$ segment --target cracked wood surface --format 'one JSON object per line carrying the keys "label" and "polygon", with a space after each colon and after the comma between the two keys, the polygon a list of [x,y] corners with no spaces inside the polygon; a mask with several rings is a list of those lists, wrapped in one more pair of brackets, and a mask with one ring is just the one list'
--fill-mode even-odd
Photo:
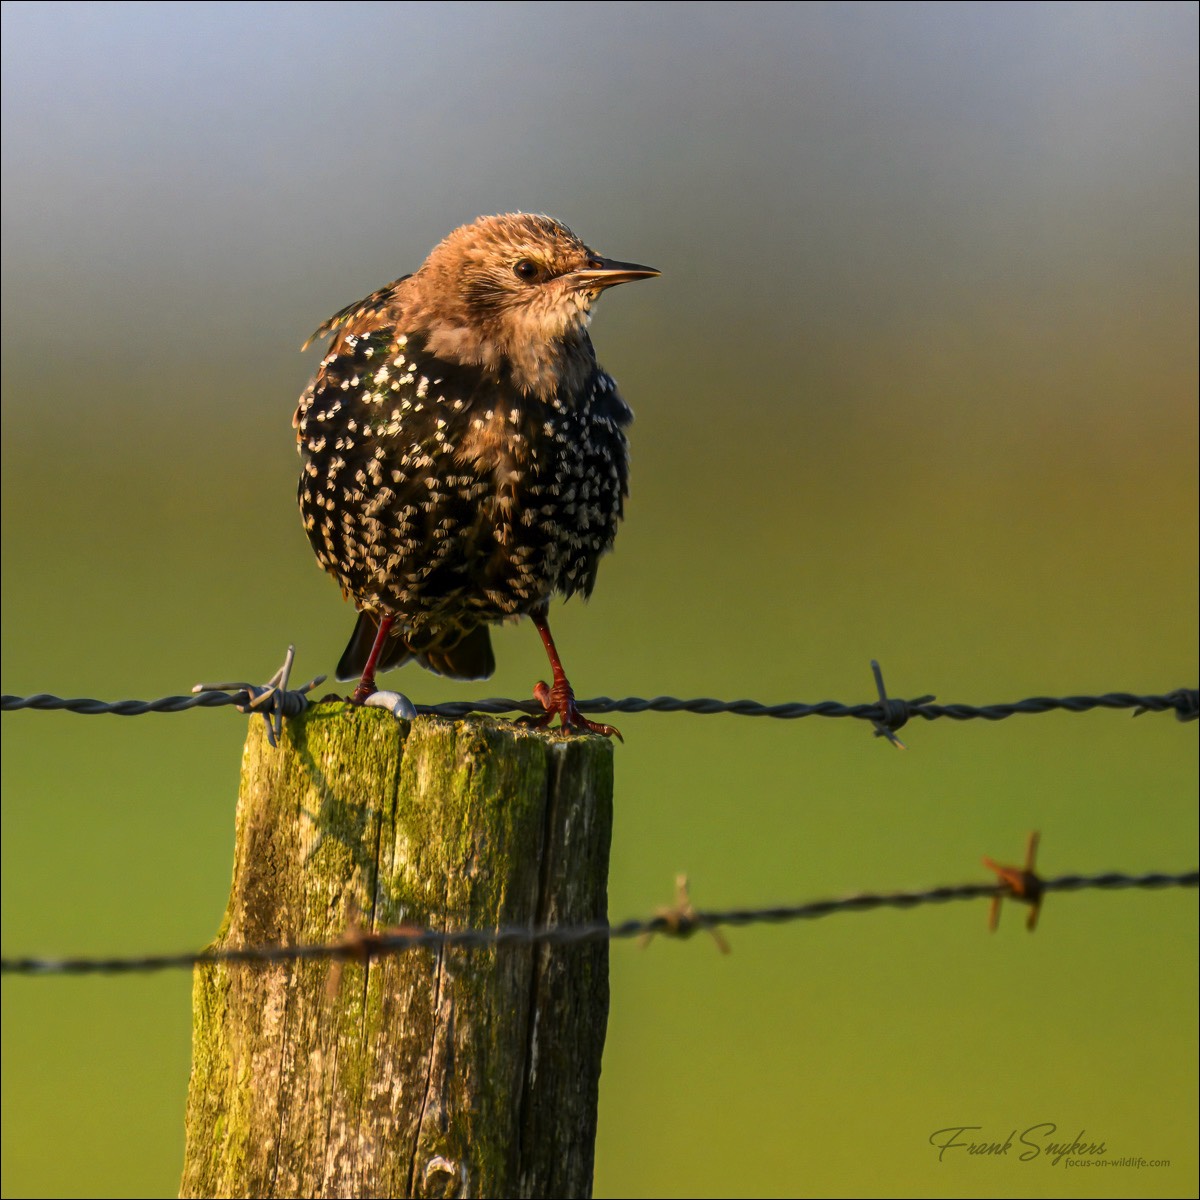
{"label": "cracked wood surface", "polygon": [[[600,942],[567,947],[412,950],[363,962],[199,966],[194,979],[193,1060],[181,1196],[588,1196],[591,1190],[598,1082],[608,1007],[608,946]],[[612,747],[605,739],[537,732],[493,720],[400,722],[381,710],[348,710],[344,704],[321,704],[287,725],[278,751],[267,745],[262,721],[252,720],[243,758],[232,890],[216,946],[331,941],[358,927],[374,933],[403,924],[447,929],[572,923],[607,917],[607,868],[611,833]]]}

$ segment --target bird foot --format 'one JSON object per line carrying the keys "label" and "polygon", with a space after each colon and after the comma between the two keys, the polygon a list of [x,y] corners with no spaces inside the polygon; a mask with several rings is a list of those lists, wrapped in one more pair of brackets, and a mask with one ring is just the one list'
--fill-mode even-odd
{"label": "bird foot", "polygon": [[559,716],[562,728],[570,732],[593,733],[608,737],[614,737],[623,742],[623,737],[616,727],[591,721],[584,717],[577,707],[572,689],[565,678],[552,687],[540,680],[533,689],[534,697],[546,711],[543,716],[531,719],[531,724],[536,728],[545,728],[549,726],[555,715]]}

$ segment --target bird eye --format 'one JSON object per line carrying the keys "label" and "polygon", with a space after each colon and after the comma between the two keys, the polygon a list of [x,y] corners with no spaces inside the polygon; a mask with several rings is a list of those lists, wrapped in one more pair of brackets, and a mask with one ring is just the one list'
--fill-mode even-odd
{"label": "bird eye", "polygon": [[537,263],[528,258],[524,258],[517,261],[514,265],[513,270],[517,277],[523,281],[527,282],[531,282],[537,278],[540,272]]}

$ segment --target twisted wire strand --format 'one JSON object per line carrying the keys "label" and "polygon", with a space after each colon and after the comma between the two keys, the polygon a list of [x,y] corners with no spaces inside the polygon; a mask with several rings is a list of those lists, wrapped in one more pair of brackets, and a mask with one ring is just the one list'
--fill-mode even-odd
{"label": "twisted wire strand", "polygon": [[[850,718],[896,727],[912,718],[999,721],[1015,715],[1036,715],[1053,711],[1083,713],[1099,709],[1132,710],[1136,713],[1173,711],[1180,721],[1194,721],[1200,713],[1200,690],[1180,688],[1165,694],[1141,694],[1125,692],[1057,697],[1036,696],[1013,702],[979,705],[934,703],[929,697],[910,701],[894,699],[854,704],[826,701],[811,704],[798,701],[770,704],[751,699],[681,698],[672,696],[611,698],[599,697],[576,701],[580,710],[596,714],[685,713],[701,715],[725,714],[793,720],[807,717]],[[231,706],[245,709],[255,702],[257,688],[230,692],[206,690],[190,695],[174,695],[152,700],[123,700],[108,702],[90,698],[65,698],[43,692],[24,697],[8,694],[0,695],[0,711],[55,710],[87,715],[104,714],[129,716]],[[540,716],[544,710],[538,701],[499,697],[416,706],[418,714],[457,718],[473,714],[496,715],[513,712]],[[299,716],[311,703],[303,690],[277,692],[284,716]]]}
{"label": "twisted wire strand", "polygon": [[[892,909],[905,911],[926,905],[1013,895],[1004,883],[987,882],[933,887],[919,891],[873,892],[784,906],[703,911],[663,909],[653,917],[627,920],[615,925],[600,921],[546,928],[502,927],[492,930],[442,930],[402,927],[377,933],[358,933],[330,943],[225,948],[178,954],[121,957],[9,958],[0,959],[0,975],[45,976],[142,973],[220,964],[275,964],[315,960],[336,961],[361,960],[423,948],[481,949],[542,944],[564,946],[593,941],[610,941],[657,935],[684,938],[698,932],[763,924],[777,925],[842,913]],[[1154,872],[1136,875],[1116,871],[1092,875],[1067,874],[1040,882],[1042,893],[1106,890],[1194,888],[1200,885],[1200,870],[1178,873]]]}

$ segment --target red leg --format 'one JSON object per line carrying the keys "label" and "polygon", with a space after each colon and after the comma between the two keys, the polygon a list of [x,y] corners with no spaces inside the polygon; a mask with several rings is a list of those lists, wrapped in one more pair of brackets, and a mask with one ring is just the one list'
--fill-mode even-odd
{"label": "red leg", "polygon": [[385,615],[380,618],[378,630],[359,683],[350,699],[352,703],[360,705],[370,696],[376,692],[375,670],[395,618],[391,615]]}
{"label": "red leg", "polygon": [[573,691],[566,676],[544,613],[536,612],[530,615],[544,644],[551,665],[553,682],[551,686],[540,680],[533,689],[535,697],[546,711],[543,717],[535,719],[534,724],[540,728],[547,727],[557,713],[564,729],[601,734],[607,737],[615,736],[623,742],[623,737],[615,727],[590,721],[581,714],[576,706]]}

